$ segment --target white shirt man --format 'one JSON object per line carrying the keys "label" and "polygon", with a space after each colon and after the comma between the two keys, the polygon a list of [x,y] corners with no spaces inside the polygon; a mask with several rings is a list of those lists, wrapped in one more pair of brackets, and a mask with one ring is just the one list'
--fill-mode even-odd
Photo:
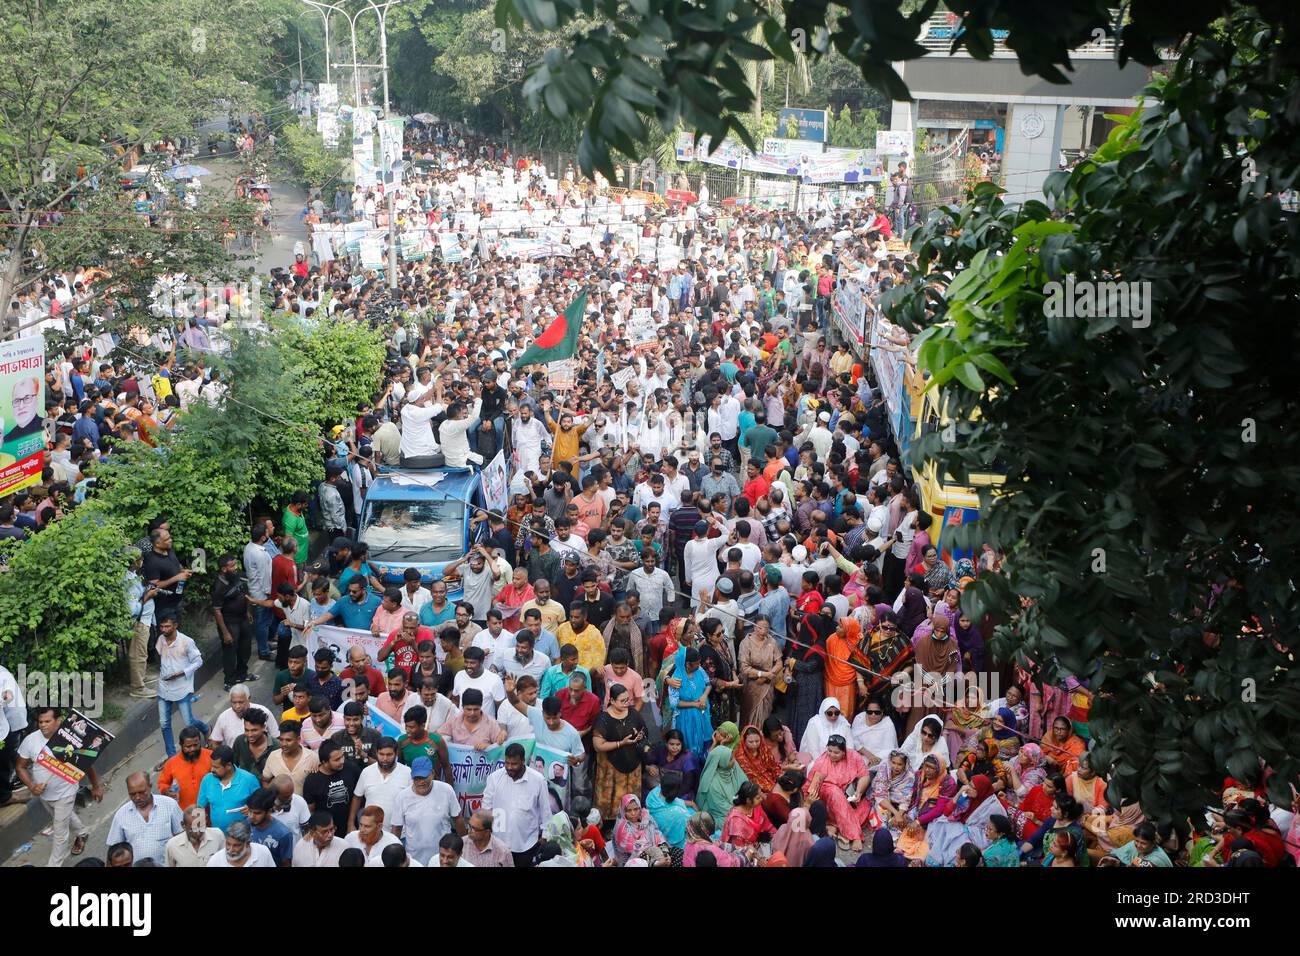
{"label": "white shirt man", "polygon": [[513,420],[511,437],[515,449],[519,457],[519,473],[539,471],[539,461],[542,449],[542,443],[547,434],[546,427],[535,417],[531,417],[531,411],[529,419],[525,422],[521,416]]}
{"label": "white shirt man", "polygon": [[545,779],[539,772],[525,765],[518,779],[512,778],[505,766],[493,772],[487,778],[481,808],[493,815],[493,833],[514,853],[523,853],[533,848],[538,842],[543,828],[551,816],[549,793]]}
{"label": "white shirt man", "polygon": [[402,429],[400,453],[403,458],[418,458],[436,454],[439,450],[439,446],[429,425],[430,421],[438,412],[441,407],[430,401],[426,403],[409,403],[401,410]]}
{"label": "white shirt man", "polygon": [[[270,850],[265,846],[251,842],[245,846],[249,854],[242,866],[246,868],[252,867],[261,868],[274,868],[276,864]],[[209,868],[234,868],[229,859],[225,848],[213,855],[205,865]]]}
{"label": "white shirt man", "polygon": [[716,558],[718,551],[728,543],[726,537],[721,536],[714,538],[696,538],[686,543],[684,551],[685,578],[692,596],[692,608],[698,607],[700,589],[706,589],[711,593],[719,576]]}
{"label": "white shirt man", "polygon": [[484,714],[495,719],[498,707],[506,698],[504,686],[499,676],[485,669],[477,678],[471,678],[466,670],[458,671],[454,680],[452,694],[459,701],[465,690],[472,687],[481,691],[483,695],[482,709]]}
{"label": "white shirt man", "polygon": [[380,768],[379,762],[368,764],[362,771],[354,791],[354,797],[361,801],[367,806],[376,806],[383,810],[385,822],[390,819],[397,794],[410,785],[411,775],[410,768],[397,761],[386,773]]}
{"label": "white shirt man", "polygon": [[[626,587],[628,593],[635,591],[638,594],[642,611],[649,620],[657,622],[662,608],[671,605],[675,599],[675,590],[671,578],[663,568],[656,565],[652,573],[647,573],[643,564],[628,573]],[[650,635],[643,635],[647,640]]]}
{"label": "white shirt man", "polygon": [[[222,744],[233,747],[235,741],[245,733],[244,717],[235,711],[233,706],[225,709],[214,722],[209,738],[212,745]],[[266,732],[270,739],[276,739],[278,735],[278,724],[267,709],[255,704],[247,704],[244,711],[255,709],[261,711],[267,715]],[[247,701],[249,693],[246,685],[235,685],[231,690],[232,705],[237,697]]]}
{"label": "white shirt man", "polygon": [[438,858],[438,844],[442,837],[453,830],[455,820],[461,813],[460,801],[451,786],[439,780],[430,780],[431,790],[422,796],[411,785],[396,794],[390,826],[401,829],[401,838],[411,859],[427,867]]}
{"label": "white shirt man", "polygon": [[481,465],[483,461],[481,456],[471,451],[467,435],[469,427],[477,423],[481,404],[481,399],[476,399],[467,414],[455,419],[447,418],[442,422],[439,431],[446,463],[450,467],[465,467],[471,462]]}
{"label": "white shirt man", "polygon": [[724,442],[737,438],[739,430],[739,416],[741,409],[739,401],[728,395],[721,395],[716,406],[711,406],[708,411],[708,429],[710,433],[716,432],[720,434]]}

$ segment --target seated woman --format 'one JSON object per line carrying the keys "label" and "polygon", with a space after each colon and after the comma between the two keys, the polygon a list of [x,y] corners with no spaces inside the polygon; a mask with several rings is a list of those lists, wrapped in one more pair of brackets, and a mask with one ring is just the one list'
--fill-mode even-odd
{"label": "seated woman", "polygon": [[651,813],[644,809],[636,795],[629,793],[622,797],[618,817],[613,829],[611,844],[614,849],[615,864],[625,867],[630,859],[639,858],[654,865],[666,865],[671,861],[665,849],[667,842],[659,830]]}
{"label": "seated woman", "polygon": [[970,782],[962,787],[955,800],[942,804],[948,807],[945,815],[930,824],[926,832],[931,854],[926,859],[927,866],[953,866],[957,849],[968,842],[982,850],[992,842],[984,825],[995,815],[1004,815],[1004,810],[988,776],[975,775]]}
{"label": "seated woman", "polygon": [[1013,759],[1002,762],[1006,771],[1008,787],[1005,796],[1009,804],[1019,806],[1025,797],[1033,788],[1041,785],[1046,779],[1046,773],[1042,766],[1042,755],[1040,746],[1033,743],[1025,743]]}
{"label": "seated woman", "polygon": [[1051,733],[1043,742],[1045,755],[1048,760],[1056,764],[1062,776],[1067,776],[1078,770],[1079,760],[1087,751],[1087,744],[1083,739],[1074,734],[1073,725],[1068,717],[1058,716],[1053,720]]}
{"label": "seated woman", "polygon": [[870,781],[870,772],[861,756],[849,747],[844,737],[833,734],[827,742],[826,750],[812,765],[805,791],[811,801],[820,800],[826,804],[831,824],[842,838],[849,841],[851,850],[858,851],[862,849],[863,827],[874,815],[874,807],[871,800],[865,799]]}
{"label": "seated woman", "polygon": [[674,771],[668,771],[663,774],[660,786],[650,791],[646,798],[645,806],[668,845],[667,849],[675,866],[680,866],[682,853],[687,841],[686,826],[695,810],[679,797],[682,776]]}
{"label": "seated woman", "polygon": [[[701,811],[692,816],[686,827],[687,840],[682,863],[683,867],[695,867],[703,865],[719,867],[742,867],[752,865],[756,852],[755,847],[748,847],[742,850],[729,844],[714,841],[712,836],[717,826],[709,812]],[[709,858],[707,863],[700,863],[705,856]]]}
{"label": "seated woman", "polygon": [[772,791],[766,795],[760,805],[774,826],[778,827],[787,822],[791,812],[800,806],[802,791],[806,778],[802,771],[786,771],[778,778]]}
{"label": "seated woman", "polygon": [[910,768],[913,772],[919,772],[923,759],[932,755],[946,771],[950,758],[948,748],[943,741],[943,720],[937,716],[929,715],[922,719],[908,736],[901,748],[907,754]]}
{"label": "seated woman", "polygon": [[985,865],[991,867],[1018,867],[1020,863],[1020,850],[1015,841],[1014,828],[1008,816],[995,812],[985,823],[985,835],[987,843],[983,852]]}
{"label": "seated woman", "polygon": [[723,825],[721,836],[722,841],[741,848],[755,844],[766,834],[769,839],[775,834],[776,829],[761,808],[760,803],[763,794],[758,786],[751,781],[747,781],[740,786],[734,799],[733,806],[728,812]]}
{"label": "seated woman", "polygon": [[985,737],[976,744],[974,748],[963,756],[955,771],[958,782],[964,785],[970,783],[973,777],[982,774],[992,779],[1000,791],[1008,786],[1008,774],[1002,762],[997,757],[998,750],[996,742],[990,737]]}
{"label": "seated woman", "polygon": [[662,782],[667,772],[676,771],[681,775],[681,782],[679,786],[679,797],[689,804],[693,804],[695,797],[702,763],[686,745],[683,734],[679,730],[673,729],[664,733],[662,742],[652,750],[646,767],[647,776],[651,785]]}
{"label": "seated woman", "polygon": [[779,827],[772,839],[773,854],[781,853],[786,857],[789,867],[801,867],[808,851],[816,840],[811,831],[811,814],[807,808],[799,807],[791,810],[787,822]]}
{"label": "seated woman", "polygon": [[898,836],[909,822],[908,811],[911,806],[915,777],[908,767],[907,754],[895,748],[889,755],[882,770],[875,775],[871,796],[880,820]]}
{"label": "seated woman", "polygon": [[713,736],[713,745],[708,754],[701,776],[696,801],[701,811],[705,811],[716,819],[724,819],[732,805],[736,794],[747,778],[735,760],[733,750],[738,732],[733,723],[727,722],[717,729]]}
{"label": "seated woman", "polygon": [[937,756],[930,754],[921,761],[921,769],[917,771],[914,782],[912,802],[908,816],[926,826],[943,813],[946,803],[940,802],[955,795],[958,789],[957,783],[943,768]]}
{"label": "seated woman", "polygon": [[1018,808],[1024,816],[1027,832],[1031,833],[1053,815],[1053,803],[1059,793],[1065,792],[1064,778],[1058,774],[1046,778],[1043,783],[1030,789],[1020,802]]}
{"label": "seated woman", "polygon": [[1027,863],[1051,866],[1058,838],[1064,833],[1070,833],[1069,852],[1079,866],[1085,867],[1090,865],[1085,843],[1084,831],[1081,821],[1083,814],[1082,805],[1061,787],[1053,799],[1053,816],[1049,818],[1021,844],[1021,851]]}
{"label": "seated woman", "polygon": [[818,714],[808,721],[800,747],[801,751],[807,754],[814,760],[822,755],[831,736],[836,734],[846,741],[852,737],[851,725],[842,712],[838,698],[828,696],[821,703]]}
{"label": "seated woman", "polygon": [[1091,813],[1095,807],[1100,807],[1104,810],[1109,808],[1106,799],[1106,781],[1093,771],[1088,754],[1080,755],[1078,768],[1066,778],[1067,789],[1084,807],[1085,813]]}
{"label": "seated woman", "polygon": [[860,856],[855,867],[876,868],[903,868],[909,866],[909,859],[901,853],[896,851],[892,835],[887,827],[882,827],[874,832],[871,851]]}
{"label": "seated woman", "polygon": [[735,758],[748,779],[757,785],[763,794],[770,793],[776,785],[777,779],[781,776],[783,769],[768,747],[764,746],[762,735],[759,729],[753,724],[745,727],[741,735],[741,741],[735,750]]}
{"label": "seated woman", "polygon": [[1157,828],[1149,822],[1144,821],[1134,826],[1132,840],[1116,848],[1097,862],[1102,866],[1139,866],[1172,867],[1172,862],[1163,848],[1159,846]]}
{"label": "seated woman", "polygon": [[812,757],[797,750],[791,730],[775,715],[771,715],[763,722],[762,729],[763,743],[783,769],[802,771],[812,762]]}
{"label": "seated woman", "polygon": [[948,746],[950,758],[949,766],[955,767],[959,766],[964,756],[975,749],[984,733],[988,723],[984,713],[984,705],[981,692],[975,684],[971,683],[966,686],[964,703],[953,707],[949,713],[945,722],[945,740]]}

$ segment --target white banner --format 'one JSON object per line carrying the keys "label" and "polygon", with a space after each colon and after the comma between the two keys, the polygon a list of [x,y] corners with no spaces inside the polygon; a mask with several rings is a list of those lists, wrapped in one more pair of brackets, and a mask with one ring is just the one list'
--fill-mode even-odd
{"label": "white banner", "polygon": [[509,475],[503,449],[488,463],[483,468],[481,472],[484,500],[488,509],[504,515],[509,505]]}
{"label": "white banner", "polygon": [[314,660],[314,653],[323,646],[333,652],[336,664],[335,674],[347,667],[348,655],[352,647],[359,646],[370,656],[371,665],[382,671],[387,671],[387,663],[379,661],[379,651],[389,635],[374,636],[370,631],[327,625],[318,625],[306,634],[309,660]]}

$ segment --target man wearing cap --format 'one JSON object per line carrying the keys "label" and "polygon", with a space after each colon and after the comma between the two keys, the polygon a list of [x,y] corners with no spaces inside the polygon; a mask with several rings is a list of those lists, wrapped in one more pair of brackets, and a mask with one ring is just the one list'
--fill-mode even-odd
{"label": "man wearing cap", "polygon": [[828,427],[831,420],[830,411],[820,411],[814,423],[796,439],[796,444],[802,445],[804,441],[809,441],[813,444],[815,453],[815,460],[825,462],[829,459],[830,450],[833,442],[833,436]]}
{"label": "man wearing cap", "polygon": [[769,623],[771,636],[775,639],[779,649],[783,651],[787,633],[787,622],[790,604],[790,595],[783,585],[783,576],[780,567],[768,564],[764,568],[762,576],[767,588],[758,603],[754,618],[765,620]]}
{"label": "man wearing cap", "polygon": [[694,528],[694,539],[686,544],[683,554],[683,576],[685,588],[691,596],[692,608],[699,608],[701,591],[711,595],[719,575],[717,553],[727,542],[727,536],[721,535],[712,538],[708,537],[711,524],[722,530],[722,521],[717,515],[709,514],[708,519],[697,522]]}
{"label": "man wearing cap", "polygon": [[459,799],[450,785],[434,778],[432,761],[427,757],[417,757],[410,766],[410,783],[395,794],[392,804],[392,814],[386,816],[393,834],[401,840],[411,858],[422,865],[429,865],[437,855],[439,843],[445,834],[454,833],[463,836],[466,832]]}
{"label": "man wearing cap", "polygon": [[327,538],[347,538],[348,526],[344,504],[338,485],[345,469],[343,465],[337,462],[332,461],[326,464],[324,481],[319,485],[318,492],[321,514],[321,519]]}

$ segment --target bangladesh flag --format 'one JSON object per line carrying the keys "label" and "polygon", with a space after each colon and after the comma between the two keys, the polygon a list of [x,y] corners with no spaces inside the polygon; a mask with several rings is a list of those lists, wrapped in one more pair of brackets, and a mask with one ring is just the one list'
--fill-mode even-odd
{"label": "bangladesh flag", "polygon": [[578,338],[587,300],[587,292],[585,288],[581,293],[562,314],[556,317],[513,364],[512,368],[560,361],[571,358],[576,354]]}

